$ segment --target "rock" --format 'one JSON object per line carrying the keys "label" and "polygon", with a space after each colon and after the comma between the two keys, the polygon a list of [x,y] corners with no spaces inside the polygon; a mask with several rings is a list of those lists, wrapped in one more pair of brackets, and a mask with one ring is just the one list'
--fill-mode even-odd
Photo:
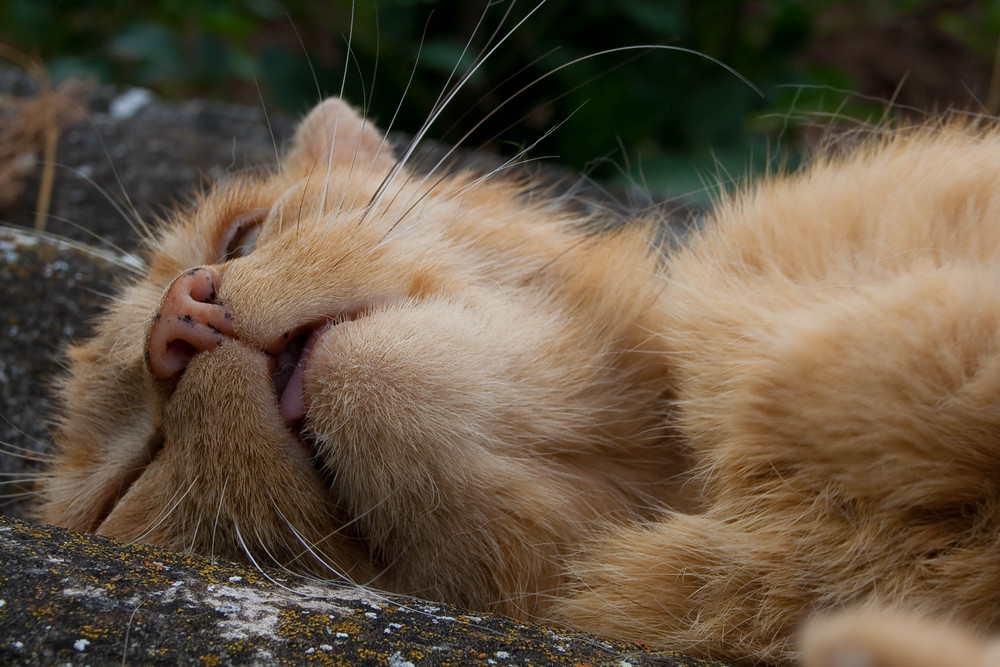
{"label": "rock", "polygon": [[234,564],[110,540],[0,517],[0,549],[4,564],[0,577],[0,664],[275,665],[297,664],[468,665],[628,665],[693,666],[707,663],[675,654],[652,654],[633,644],[603,641],[583,634],[516,622],[501,616],[468,612],[446,605],[281,575],[265,575]]}
{"label": "rock", "polygon": [[32,230],[0,226],[0,310],[0,454],[0,478],[7,482],[0,493],[14,496],[6,502],[0,497],[0,512],[23,517],[23,500],[30,491],[29,477],[36,469],[35,465],[48,440],[48,429],[55,408],[50,389],[62,368],[61,361],[65,342],[88,335],[90,321],[98,314],[114,284],[136,269],[140,262],[138,258],[96,248]]}

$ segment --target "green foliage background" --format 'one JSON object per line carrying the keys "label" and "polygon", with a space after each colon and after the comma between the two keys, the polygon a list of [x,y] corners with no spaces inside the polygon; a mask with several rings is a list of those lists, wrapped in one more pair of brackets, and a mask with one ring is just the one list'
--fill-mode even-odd
{"label": "green foliage background", "polygon": [[[416,132],[448,83],[457,62],[464,71],[494,34],[503,35],[529,13],[533,14],[479,68],[430,130],[430,135],[454,143],[482,119],[489,117],[465,142],[510,153],[560,126],[531,152],[593,173],[599,178],[644,184],[652,189],[693,194],[725,174],[737,176],[776,159],[794,162],[804,118],[881,118],[886,104],[846,94],[855,84],[844,70],[809,62],[802,55],[834,10],[856,22],[903,15],[936,4],[927,0],[879,0],[874,2],[702,0],[549,0],[545,3],[500,1],[489,7],[481,0],[335,0],[324,2],[301,0],[150,0],[0,0],[0,39],[44,60],[54,78],[81,76],[117,84],[145,86],[168,98],[207,96],[266,105],[269,111],[303,112],[322,95],[343,91],[384,127]],[[993,59],[1000,9],[994,2],[940,2],[939,23],[987,63]],[[647,44],[681,46],[725,63],[755,84],[763,95],[710,59],[676,51],[640,49],[585,58],[606,49]]]}

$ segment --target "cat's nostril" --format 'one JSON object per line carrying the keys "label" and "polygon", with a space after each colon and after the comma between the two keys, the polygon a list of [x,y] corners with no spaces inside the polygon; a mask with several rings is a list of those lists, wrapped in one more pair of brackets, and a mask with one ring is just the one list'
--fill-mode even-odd
{"label": "cat's nostril", "polygon": [[235,333],[230,309],[218,301],[217,291],[221,283],[221,275],[210,267],[200,267],[187,272],[175,279],[167,289],[151,326],[147,342],[147,362],[150,370],[155,377],[166,380],[178,376],[198,353],[211,350]]}

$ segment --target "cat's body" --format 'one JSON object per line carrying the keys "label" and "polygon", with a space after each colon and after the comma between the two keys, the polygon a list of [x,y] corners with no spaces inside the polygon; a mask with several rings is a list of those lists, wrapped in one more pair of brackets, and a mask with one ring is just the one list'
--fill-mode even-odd
{"label": "cat's body", "polygon": [[42,485],[41,519],[75,528],[363,583],[738,661],[789,661],[796,630],[812,612],[841,607],[894,607],[951,618],[978,630],[999,630],[1000,442],[1000,174],[997,133],[956,127],[900,134],[791,178],[778,178],[720,207],[712,220],[666,260],[653,248],[653,223],[639,221],[606,235],[585,235],[584,222],[520,184],[466,175],[424,178],[400,168],[377,132],[339,101],[328,101],[309,114],[278,174],[217,190],[175,220],[152,250],[148,275],[116,301],[91,341],[72,350],[55,463]]}

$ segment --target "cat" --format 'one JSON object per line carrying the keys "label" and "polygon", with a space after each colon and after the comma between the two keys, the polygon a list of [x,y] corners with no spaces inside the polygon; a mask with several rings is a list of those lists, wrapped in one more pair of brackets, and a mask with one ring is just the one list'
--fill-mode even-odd
{"label": "cat", "polygon": [[[38,485],[37,519],[79,530],[342,580],[744,664],[835,664],[909,664],[900,649],[928,642],[927,624],[955,646],[981,646],[963,633],[997,631],[1000,443],[1000,167],[1000,132],[957,122],[886,134],[842,155],[828,155],[797,175],[777,175],[722,202],[681,247],[662,252],[656,213],[616,226],[541,195],[529,179],[488,177],[472,172],[418,175],[369,122],[341,99],[330,98],[307,114],[277,171],[218,186],[169,220],[149,248],[147,273],[113,299],[93,338],[69,349],[51,465]],[[808,617],[841,608],[855,611],[815,622],[797,639]]]}

